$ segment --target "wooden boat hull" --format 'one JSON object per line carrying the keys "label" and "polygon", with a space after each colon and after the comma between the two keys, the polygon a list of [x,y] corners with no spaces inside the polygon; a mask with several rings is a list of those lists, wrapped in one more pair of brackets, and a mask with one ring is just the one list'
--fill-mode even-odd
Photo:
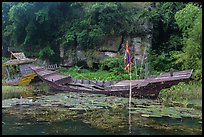
{"label": "wooden boat hull", "polygon": [[5,81],[7,82],[1,84],[5,85],[14,86],[18,86],[27,85],[31,83],[31,81],[37,77],[37,74],[34,72],[27,74],[22,77],[17,78],[9,81]]}
{"label": "wooden boat hull", "polygon": [[[54,73],[56,72],[45,70],[45,69],[41,67],[31,66],[31,69],[44,81],[52,88],[55,90],[59,91],[70,92],[80,92],[96,94],[104,94],[112,96],[118,96],[127,97],[129,96],[130,88],[130,80],[126,80],[118,82],[106,82],[86,80],[78,80],[73,78],[69,76],[65,76]],[[176,75],[172,77],[167,75],[168,73],[164,75],[160,75],[159,77],[146,79],[136,80],[131,80],[132,86],[132,97],[139,98],[154,98],[158,96],[160,91],[165,88],[168,88],[179,83],[180,82],[186,82],[190,77],[192,73],[192,69],[187,71],[183,71],[175,73]]]}

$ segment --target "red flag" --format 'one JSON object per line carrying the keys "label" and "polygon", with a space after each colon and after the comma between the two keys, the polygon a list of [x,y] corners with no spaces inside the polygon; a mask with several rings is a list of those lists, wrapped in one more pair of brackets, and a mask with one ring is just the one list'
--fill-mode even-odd
{"label": "red flag", "polygon": [[[126,42],[126,48],[124,57],[125,65],[125,69],[128,70],[129,70],[130,65],[131,67],[131,59],[130,54],[130,50],[128,46],[128,39]],[[129,72],[130,72],[131,71],[129,71]]]}

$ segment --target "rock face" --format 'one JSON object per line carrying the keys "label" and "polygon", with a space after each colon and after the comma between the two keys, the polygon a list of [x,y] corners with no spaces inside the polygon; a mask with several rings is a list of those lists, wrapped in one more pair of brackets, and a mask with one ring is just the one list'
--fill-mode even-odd
{"label": "rock face", "polygon": [[141,37],[134,37],[136,38],[132,38],[133,52],[133,56],[135,56],[136,60],[141,60],[142,56],[142,51],[141,47],[142,43]]}
{"label": "rock face", "polygon": [[117,52],[120,44],[121,44],[122,38],[122,37],[113,36],[111,37],[107,37],[104,41],[104,43],[100,46],[99,51],[103,51],[101,52],[107,51],[109,51],[112,52],[110,51],[115,52],[113,51]]}
{"label": "rock face", "polygon": [[[63,59],[63,64],[66,66],[72,66],[76,64],[78,63],[76,62],[84,62],[91,61],[94,63],[100,63],[104,58],[111,57],[115,57],[118,53],[123,56],[125,49],[125,41],[127,41],[120,36],[110,36],[106,38],[105,39],[103,44],[96,46],[99,47],[95,49],[91,49],[85,52],[77,47],[75,52],[74,50],[70,51],[71,50],[65,51],[60,45],[60,55]],[[128,38],[129,42],[129,46],[131,53],[131,57],[138,63],[144,64],[145,61],[148,57],[148,51],[152,44],[152,36],[151,31],[152,33],[153,25],[149,21],[145,21],[143,25],[144,31],[145,34],[135,36],[131,36]],[[66,54],[65,56],[63,55]]]}
{"label": "rock face", "polygon": [[[64,62],[63,62],[65,66],[71,66],[78,63],[77,62],[85,62],[89,59],[91,58],[94,63],[99,63],[104,59],[108,57],[114,57],[119,53],[123,55],[125,50],[125,46],[124,42],[122,45],[122,39],[121,37],[109,37],[104,41],[103,45],[99,46],[100,48],[94,51],[93,50],[87,51],[91,53],[89,53],[89,58],[86,52],[80,49],[77,49],[76,54],[75,56],[74,53],[75,55],[74,51],[65,51],[67,54],[65,58],[61,52],[60,56],[64,58]],[[147,59],[147,52],[148,50],[151,46],[151,34],[147,34],[147,35],[140,37],[141,36],[137,36],[130,38],[129,39],[129,46],[131,53],[131,57],[135,57],[138,63],[142,63],[142,59]],[[118,50],[121,44],[121,46],[122,46],[120,52]],[[76,57],[76,62],[74,62],[75,58],[73,57]],[[60,49],[62,50],[64,54],[64,50]]]}
{"label": "rock face", "polygon": [[100,47],[95,49],[91,49],[87,51],[81,50],[81,49],[77,47],[76,50],[76,51],[69,49],[65,51],[63,48],[63,46],[60,46],[60,56],[62,59],[63,66],[72,66],[77,64],[80,63],[82,64],[87,63],[88,60],[93,62],[94,63],[99,63],[104,59],[107,57],[114,57],[117,55],[118,49],[121,44],[122,39],[121,37],[113,36],[105,39],[103,43],[99,46],[97,47]]}

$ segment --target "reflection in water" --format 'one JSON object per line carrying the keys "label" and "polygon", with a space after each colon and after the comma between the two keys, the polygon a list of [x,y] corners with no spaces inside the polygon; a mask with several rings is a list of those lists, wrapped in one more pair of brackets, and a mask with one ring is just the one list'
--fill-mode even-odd
{"label": "reflection in water", "polygon": [[[114,115],[113,111],[105,111],[105,109],[103,114],[102,111],[94,112],[88,114],[84,114],[84,117],[81,116],[75,119],[71,120],[56,121],[52,122],[41,121],[37,121],[22,117],[18,117],[7,113],[3,113],[2,118],[2,134],[5,135],[52,135],[52,134],[59,135],[92,135],[115,134],[120,134],[127,135],[125,134],[138,135],[166,135],[164,134],[173,135],[186,135],[184,134],[191,135],[202,134],[201,123],[199,124],[197,119],[192,119],[188,118],[184,119],[162,118],[146,118],[136,115],[129,113],[130,115],[120,115],[121,119],[118,119],[119,114],[118,111]],[[124,116],[128,119],[129,116],[131,116],[131,125],[125,124],[125,122],[127,123],[129,122],[124,120]],[[100,113],[101,117],[95,115]],[[107,117],[107,122],[106,120],[102,117]],[[111,119],[115,117],[117,119]],[[115,123],[111,122],[115,121]],[[100,122],[102,123],[95,123]]]}
{"label": "reflection in water", "polygon": [[131,125],[132,127],[131,122],[131,113],[130,112],[131,110],[129,108],[128,114],[129,112],[128,120],[129,130],[129,134],[131,134]]}

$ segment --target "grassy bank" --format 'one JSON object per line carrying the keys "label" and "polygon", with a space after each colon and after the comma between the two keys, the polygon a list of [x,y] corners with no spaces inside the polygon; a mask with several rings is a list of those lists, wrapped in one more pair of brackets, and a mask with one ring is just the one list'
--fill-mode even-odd
{"label": "grassy bank", "polygon": [[32,94],[32,87],[26,86],[2,86],[2,101],[3,99],[16,98],[20,98],[20,96],[24,97],[31,96]]}
{"label": "grassy bank", "polygon": [[20,98],[21,96],[24,97],[28,97],[35,96],[41,94],[49,94],[49,86],[45,83],[35,83],[37,84],[32,84],[31,86],[31,84],[27,86],[2,86],[2,100],[5,99],[16,98]]}
{"label": "grassy bank", "polygon": [[159,97],[162,101],[163,103],[167,105],[171,105],[175,106],[176,105],[186,107],[202,108],[202,83],[198,82],[194,82],[184,83],[182,82],[177,85],[173,86],[172,87],[168,89],[164,89],[160,92]]}

